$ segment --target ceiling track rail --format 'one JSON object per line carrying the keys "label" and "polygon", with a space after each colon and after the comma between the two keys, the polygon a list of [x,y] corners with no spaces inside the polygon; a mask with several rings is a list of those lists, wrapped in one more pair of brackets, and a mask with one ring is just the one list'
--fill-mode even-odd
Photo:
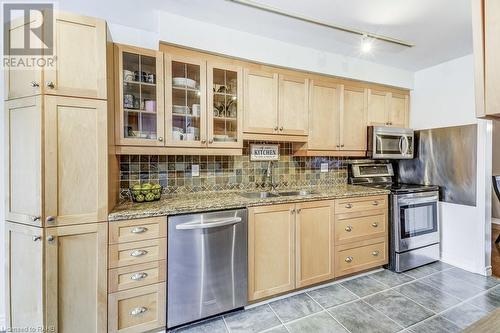
{"label": "ceiling track rail", "polygon": [[370,38],[379,40],[390,43],[411,48],[415,46],[415,44],[402,40],[366,31],[359,30],[354,28],[338,25],[331,24],[324,21],[319,20],[307,17],[297,14],[281,10],[277,8],[270,6],[262,4],[249,0],[226,0],[228,1],[239,4],[287,17],[295,19],[320,26],[326,27],[332,29]]}

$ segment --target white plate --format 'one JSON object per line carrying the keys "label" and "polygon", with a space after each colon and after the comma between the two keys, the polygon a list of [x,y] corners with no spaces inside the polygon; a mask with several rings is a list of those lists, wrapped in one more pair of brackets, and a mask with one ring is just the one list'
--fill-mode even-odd
{"label": "white plate", "polygon": [[173,108],[173,113],[178,114],[184,114],[189,113],[189,107],[187,106],[180,106],[174,105]]}
{"label": "white plate", "polygon": [[178,77],[172,79],[172,84],[175,86],[185,87],[189,88],[196,89],[197,82],[194,80],[188,78],[184,78]]}

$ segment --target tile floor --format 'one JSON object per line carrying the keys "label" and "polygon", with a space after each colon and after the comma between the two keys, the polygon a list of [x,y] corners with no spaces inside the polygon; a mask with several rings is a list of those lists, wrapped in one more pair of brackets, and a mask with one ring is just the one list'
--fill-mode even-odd
{"label": "tile floor", "polygon": [[326,332],[339,333],[376,332],[437,333],[458,332],[500,306],[500,279],[473,274],[438,261],[402,274],[397,274],[387,270],[377,271],[373,273],[345,281],[341,281],[254,307],[170,331],[178,333],[250,333],[265,332],[271,333]]}

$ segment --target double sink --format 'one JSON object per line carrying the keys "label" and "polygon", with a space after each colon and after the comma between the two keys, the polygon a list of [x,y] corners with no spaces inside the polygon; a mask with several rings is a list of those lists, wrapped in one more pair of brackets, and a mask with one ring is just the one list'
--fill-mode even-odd
{"label": "double sink", "polygon": [[253,192],[241,193],[240,196],[251,199],[261,199],[277,197],[296,196],[306,196],[314,194],[318,194],[320,192],[313,190],[298,190],[294,191],[274,192],[262,191],[264,192]]}

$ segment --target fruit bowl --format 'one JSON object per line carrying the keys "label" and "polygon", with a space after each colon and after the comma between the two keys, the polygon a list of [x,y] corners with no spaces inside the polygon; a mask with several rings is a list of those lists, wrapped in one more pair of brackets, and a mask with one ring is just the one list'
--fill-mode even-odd
{"label": "fruit bowl", "polygon": [[129,189],[130,195],[133,201],[138,203],[155,201],[160,200],[162,192],[162,186],[158,184],[144,183],[142,184],[137,184],[133,186],[133,187]]}

